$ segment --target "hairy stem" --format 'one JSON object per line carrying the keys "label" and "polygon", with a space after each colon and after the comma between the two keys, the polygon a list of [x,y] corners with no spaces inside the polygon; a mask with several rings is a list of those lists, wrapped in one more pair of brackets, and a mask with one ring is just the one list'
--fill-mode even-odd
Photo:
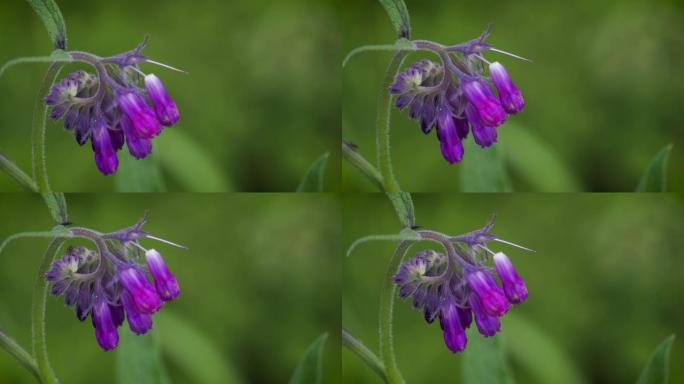
{"label": "hairy stem", "polygon": [[40,381],[40,376],[37,364],[34,358],[14,340],[1,331],[0,332],[0,346],[17,359],[17,361],[21,364],[27,369]]}
{"label": "hairy stem", "polygon": [[380,356],[385,366],[387,377],[387,382],[392,384],[405,383],[397,365],[394,350],[392,329],[393,327],[393,309],[396,292],[396,287],[394,283],[393,278],[404,256],[414,241],[402,241],[398,246],[389,262],[381,293],[379,312]]}
{"label": "hairy stem", "polygon": [[385,191],[390,192],[399,192],[401,189],[393,173],[390,151],[390,121],[392,102],[392,98],[389,89],[405,58],[409,55],[410,51],[406,51],[400,50],[395,53],[391,60],[382,83],[377,102],[376,135],[376,140],[378,163],[379,170],[383,181]]}
{"label": "hairy stem", "polygon": [[54,384],[59,382],[49,362],[47,349],[45,319],[46,315],[45,311],[48,289],[48,283],[45,276],[49,269],[56,253],[57,253],[66,239],[62,237],[54,237],[50,243],[45,253],[37,274],[33,292],[32,309],[32,334],[33,354],[37,363],[41,381],[46,384]]}
{"label": "hairy stem", "polygon": [[48,93],[59,73],[64,65],[63,63],[52,63],[49,67],[39,90],[38,96],[35,103],[32,127],[32,158],[33,178],[37,183],[39,192],[49,192],[50,188],[48,180],[46,153],[46,128],[48,108],[43,99]]}
{"label": "hairy stem", "polygon": [[389,383],[384,365],[380,358],[364,345],[360,340],[355,337],[347,330],[343,327],[342,332],[342,344],[348,349],[364,361],[385,383]]}
{"label": "hairy stem", "polygon": [[360,154],[353,144],[352,144],[343,139],[342,150],[343,148],[343,158],[358,169],[359,169],[364,176],[376,186],[380,191],[384,191],[384,185],[382,176],[375,166],[374,166]]}
{"label": "hairy stem", "polygon": [[8,158],[5,154],[0,151],[0,169],[14,179],[20,186],[29,191],[38,192],[38,187],[34,180],[18,166]]}

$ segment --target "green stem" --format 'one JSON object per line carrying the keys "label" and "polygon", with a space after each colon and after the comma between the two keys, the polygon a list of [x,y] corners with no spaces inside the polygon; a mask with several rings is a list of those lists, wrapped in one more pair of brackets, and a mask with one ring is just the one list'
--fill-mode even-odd
{"label": "green stem", "polygon": [[48,93],[59,73],[64,65],[63,63],[52,63],[49,67],[40,88],[34,107],[34,113],[32,125],[32,150],[33,178],[37,183],[38,188],[40,192],[49,192],[50,188],[48,180],[46,156],[46,127],[48,112],[48,108],[43,99]]}
{"label": "green stem", "polygon": [[56,253],[57,253],[64,242],[65,238],[59,237],[55,237],[50,243],[44,255],[37,275],[33,293],[32,308],[32,315],[33,353],[37,363],[42,383],[54,384],[59,382],[49,363],[46,339],[45,320],[45,311],[48,289],[48,283],[45,276],[49,269]]}
{"label": "green stem", "polygon": [[378,162],[378,166],[384,182],[384,190],[388,192],[398,192],[401,190],[399,185],[393,174],[390,152],[390,120],[392,104],[392,98],[389,92],[389,88],[393,82],[405,58],[409,55],[410,51],[406,51],[400,50],[395,53],[391,60],[381,86],[377,101],[376,136],[376,141]]}
{"label": "green stem", "polygon": [[37,364],[33,357],[14,340],[8,336],[4,333],[0,331],[0,345],[9,353],[17,359],[19,363],[29,370],[39,381],[40,377]]}
{"label": "green stem", "polygon": [[26,173],[13,162],[3,153],[0,150],[0,169],[14,179],[19,185],[27,190],[34,192],[38,192],[38,187],[35,181]]}
{"label": "green stem", "polygon": [[386,275],[382,286],[379,313],[380,313],[379,323],[380,343],[380,356],[384,363],[387,375],[387,382],[392,384],[405,383],[397,365],[394,351],[392,330],[393,324],[393,311],[394,301],[396,294],[396,287],[393,278],[404,256],[414,241],[402,241],[398,246],[388,265]]}
{"label": "green stem", "polygon": [[384,185],[382,176],[375,166],[374,166],[360,154],[353,144],[350,143],[343,139],[343,143],[342,146],[344,159],[361,171],[364,176],[375,185],[377,186],[380,191],[384,191]]}
{"label": "green stem", "polygon": [[385,383],[389,383],[384,365],[380,358],[376,355],[358,339],[352,335],[349,331],[344,328],[342,330],[342,344],[348,349],[364,361]]}

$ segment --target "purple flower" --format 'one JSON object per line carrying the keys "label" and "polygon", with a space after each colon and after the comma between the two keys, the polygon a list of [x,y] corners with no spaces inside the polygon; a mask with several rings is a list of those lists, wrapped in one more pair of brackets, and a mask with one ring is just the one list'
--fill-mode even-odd
{"label": "purple flower", "polygon": [[133,130],[138,137],[145,138],[151,138],[159,134],[161,130],[161,126],[153,110],[142,96],[134,92],[127,92],[118,96],[117,101],[123,113],[127,115],[131,122],[134,129]]}
{"label": "purple flower", "polygon": [[515,114],[523,109],[525,105],[524,99],[520,90],[513,82],[503,65],[497,62],[495,62],[490,64],[489,68],[492,80],[498,91],[501,104],[506,111],[511,114]]}
{"label": "purple flower", "polygon": [[151,315],[138,312],[135,304],[131,298],[129,292],[123,292],[121,296],[121,300],[123,304],[123,308],[125,308],[130,329],[135,333],[139,335],[144,334],[149,331],[152,327],[152,319]]}
{"label": "purple flower", "polygon": [[109,129],[103,118],[95,118],[93,123],[92,146],[95,153],[95,160],[98,168],[105,176],[113,173],[117,170],[119,163],[115,148],[112,142]]}
{"label": "purple flower", "polygon": [[[441,152],[445,160],[452,164],[461,161],[464,153],[464,149],[459,132],[456,121],[446,107],[440,109],[437,118],[437,122],[438,136],[440,143]],[[458,124],[464,124],[460,120]]]}
{"label": "purple flower", "polygon": [[167,93],[160,79],[153,74],[148,74],[145,78],[145,87],[154,105],[157,117],[162,124],[166,126],[170,126],[174,124],[179,120],[180,116],[176,103]]}
{"label": "purple flower", "polygon": [[484,125],[495,127],[501,125],[506,119],[506,113],[497,99],[491,91],[488,85],[482,80],[476,79],[474,80],[465,80],[463,86],[464,93],[470,104],[472,104]]}
{"label": "purple flower", "polygon": [[119,337],[116,325],[115,325],[109,305],[104,297],[99,296],[94,299],[92,319],[96,332],[96,339],[103,350],[107,351],[116,347],[119,341]]}
{"label": "purple flower", "polygon": [[154,279],[157,292],[164,301],[169,301],[178,297],[180,293],[180,289],[176,278],[170,271],[160,253],[153,249],[149,249],[146,253],[147,264],[150,272]]}
{"label": "purple flower", "polygon": [[120,124],[121,129],[125,135],[128,148],[131,155],[137,159],[142,159],[148,156],[152,150],[152,143],[150,139],[139,137],[135,132],[132,123],[127,115],[121,115]]}
{"label": "purple flower", "polygon": [[479,332],[486,337],[493,336],[500,330],[500,321],[498,317],[490,315],[484,308],[477,294],[471,294],[469,298],[469,302],[475,315],[475,321]]}
{"label": "purple flower", "polygon": [[504,290],[507,297],[510,302],[516,304],[520,303],[526,299],[528,295],[528,290],[524,281],[519,275],[509,258],[503,252],[498,252],[493,256],[495,268],[503,284]]}
{"label": "purple flower", "polygon": [[443,331],[445,344],[453,353],[461,352],[465,349],[467,342],[467,338],[464,327],[462,326],[459,313],[458,308],[453,298],[448,297],[440,304],[440,324]]}
{"label": "purple flower", "polygon": [[494,278],[488,270],[476,270],[466,274],[466,279],[470,287],[478,296],[486,312],[493,316],[501,316],[509,310],[510,306],[509,302],[504,294],[503,290],[499,287]]}
{"label": "purple flower", "polygon": [[483,148],[489,147],[497,141],[497,131],[495,127],[486,126],[479,117],[472,104],[468,104],[465,109],[466,116],[472,127],[473,135],[475,142]]}
{"label": "purple flower", "polygon": [[161,308],[162,302],[155,289],[148,280],[145,274],[135,267],[127,267],[119,271],[119,278],[122,285],[130,295],[135,309],[140,313],[149,314],[156,312]]}

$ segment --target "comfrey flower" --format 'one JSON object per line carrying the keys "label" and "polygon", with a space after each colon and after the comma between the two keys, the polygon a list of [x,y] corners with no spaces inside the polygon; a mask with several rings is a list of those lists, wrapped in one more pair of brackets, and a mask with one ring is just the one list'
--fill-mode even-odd
{"label": "comfrey flower", "polygon": [[[409,68],[397,75],[389,90],[396,96],[396,106],[400,109],[408,108],[410,117],[419,121],[421,129],[427,135],[435,126],[443,157],[450,163],[461,162],[464,152],[462,140],[472,131],[475,142],[482,147],[488,147],[497,142],[497,127],[506,121],[508,114],[515,114],[521,111],[525,104],[522,94],[503,66],[497,62],[490,63],[483,56],[484,51],[492,51],[507,54],[484,42],[491,32],[487,30],[482,36],[468,42],[451,46],[446,46],[429,41],[419,40],[412,41],[413,48],[431,51],[439,55],[441,64],[428,60],[421,60],[412,64]],[[498,96],[492,91],[492,85],[496,89]]]}
{"label": "comfrey flower", "polygon": [[142,159],[148,156],[152,150],[151,140],[161,132],[163,127],[173,125],[179,120],[180,116],[176,103],[169,95],[158,77],[153,74],[143,74],[138,65],[145,62],[160,64],[140,54],[146,43],[145,41],[135,49],[112,57],[103,58],[83,52],[73,51],[68,53],[73,60],[92,64],[96,71],[94,75],[82,70],[74,72],[55,84],[43,101],[51,108],[50,117],[56,120],[63,119],[65,128],[74,133],[77,142],[80,146],[91,140],[97,167],[105,175],[114,174],[119,165],[117,153],[126,143],[131,155],[137,159]]}
{"label": "comfrey flower", "polygon": [[141,229],[147,219],[144,218],[135,225],[116,232],[104,234],[85,228],[70,228],[69,233],[74,237],[85,238],[94,242],[98,249],[92,249],[82,246],[69,248],[64,256],[54,261],[45,278],[52,284],[51,293],[57,296],[63,295],[66,306],[74,307],[78,319],[82,321],[91,316],[96,338],[102,349],[107,351],[117,347],[119,340],[118,328],[127,318],[130,329],[137,334],[144,334],[152,328],[152,314],[160,310],[164,302],[173,300],[180,295],[180,288],[176,278],[170,271],[160,253],[156,250],[143,248],[138,240],[146,238],[176,245],[153,236]]}
{"label": "comfrey flower", "polygon": [[[393,279],[399,289],[399,297],[412,299],[413,306],[422,311],[426,322],[431,323],[438,317],[443,332],[445,344],[452,352],[461,352],[466,348],[467,340],[466,331],[474,320],[479,332],[486,337],[495,335],[501,328],[500,318],[507,313],[513,304],[519,304],[527,298],[528,292],[525,282],[519,275],[509,258],[503,252],[494,252],[488,248],[487,243],[493,241],[514,245],[490,233],[494,222],[490,222],[484,228],[459,236],[448,236],[437,232],[420,230],[416,232],[421,238],[441,242],[446,250],[446,254],[429,249],[418,252],[414,257],[400,265]],[[492,258],[494,269],[489,265]]]}

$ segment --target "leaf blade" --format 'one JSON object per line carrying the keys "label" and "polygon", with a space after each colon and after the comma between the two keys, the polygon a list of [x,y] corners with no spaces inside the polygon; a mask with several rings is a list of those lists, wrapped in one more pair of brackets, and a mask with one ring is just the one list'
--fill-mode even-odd
{"label": "leaf blade", "polygon": [[323,192],[324,189],[323,184],[324,180],[325,168],[329,155],[328,151],[321,156],[316,160],[315,160],[307,170],[304,177],[295,192]]}
{"label": "leaf blade", "polygon": [[398,217],[404,228],[413,228],[415,225],[415,211],[411,195],[407,192],[387,192],[386,194],[392,203]]}
{"label": "leaf blade", "polygon": [[27,0],[36,13],[41,19],[46,28],[55,48],[60,49],[66,49],[67,42],[66,27],[61,11],[54,0]]}
{"label": "leaf blade", "polygon": [[466,154],[461,165],[460,173],[461,189],[464,192],[511,192],[512,188],[509,176],[506,170],[502,154],[501,155],[500,145],[495,145],[488,148],[481,148],[472,140],[466,140],[464,144]]}
{"label": "leaf blade", "polygon": [[667,166],[671,150],[673,145],[672,144],[668,144],[657,153],[654,157],[637,185],[636,192],[666,192],[666,176]]}
{"label": "leaf blade", "polygon": [[48,209],[53,219],[57,224],[62,225],[68,224],[69,220],[66,201],[64,193],[58,192],[45,192],[41,194]]}
{"label": "leaf blade", "polygon": [[126,326],[120,329],[121,340],[117,349],[117,374],[118,382],[122,384],[130,383],[151,384],[169,384],[170,380],[162,361],[158,342],[154,333],[143,335],[135,335]]}
{"label": "leaf blade", "polygon": [[512,384],[515,382],[510,372],[503,347],[500,338],[494,337],[485,338],[480,335],[473,326],[469,331],[469,344],[463,356],[462,371],[462,379],[465,384],[492,383],[490,384]]}
{"label": "leaf blade", "polygon": [[322,360],[323,348],[329,334],[325,333],[321,335],[308,347],[290,379],[289,384],[320,384],[322,380]]}
{"label": "leaf blade", "polygon": [[648,362],[642,371],[636,384],[667,384],[669,381],[669,355],[675,336],[670,334],[664,341],[660,343],[651,356]]}
{"label": "leaf blade", "polygon": [[378,0],[384,8],[388,15],[397,33],[400,38],[410,38],[410,19],[408,10],[403,0]]}

